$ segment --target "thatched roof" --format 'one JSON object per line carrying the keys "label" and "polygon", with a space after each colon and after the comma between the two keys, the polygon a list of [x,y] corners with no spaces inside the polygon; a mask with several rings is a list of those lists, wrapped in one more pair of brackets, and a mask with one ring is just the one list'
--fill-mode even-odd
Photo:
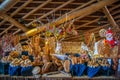
{"label": "thatched roof", "polygon": [[[82,15],[82,12],[81,15],[79,17],[77,16],[74,23],[75,28],[79,31],[77,32],[85,32],[89,30],[89,31],[96,32],[101,28],[104,27],[112,26],[116,24],[120,26],[120,0],[10,0],[11,1],[16,1],[6,5],[10,6],[8,7],[4,7],[8,9],[6,9],[0,8],[0,9],[4,9],[2,10],[0,10],[0,36],[7,32],[10,33],[21,34],[29,30],[29,29],[36,28],[31,25],[32,23],[32,22],[36,21],[36,18],[40,18],[39,19],[43,24],[43,25],[53,21],[59,18],[63,15],[70,13],[70,14],[77,11],[84,11],[82,10],[88,8],[92,5],[96,5],[95,4],[100,2],[103,1],[110,1],[112,2],[106,5],[108,6],[104,7],[104,6],[98,10],[97,11],[93,9],[93,11],[89,14],[85,15],[87,12]],[[115,23],[110,22],[107,15],[103,9],[105,9],[109,10],[110,14],[115,22]],[[66,40],[79,40],[78,37],[67,37]],[[0,4],[2,4],[6,1],[4,0],[0,0]],[[90,12],[89,10],[88,13]],[[8,0],[8,2],[10,1]],[[1,5],[0,7],[2,7]]]}

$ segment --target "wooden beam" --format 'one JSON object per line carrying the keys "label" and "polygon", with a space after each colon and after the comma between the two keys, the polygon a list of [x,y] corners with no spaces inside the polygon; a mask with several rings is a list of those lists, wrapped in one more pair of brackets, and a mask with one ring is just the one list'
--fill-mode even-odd
{"label": "wooden beam", "polygon": [[11,14],[11,18],[12,17],[15,15],[25,7],[34,0],[29,0],[26,2],[15,11]]}
{"label": "wooden beam", "polygon": [[118,28],[118,26],[115,21],[111,14],[110,13],[106,6],[103,8],[103,11],[106,15],[108,19],[108,20],[112,26],[112,27],[117,28]]}
{"label": "wooden beam", "polygon": [[[94,22],[94,21],[89,22],[78,27],[84,27],[87,26],[88,24],[91,24],[92,22]],[[112,11],[113,9],[117,8],[116,6],[112,8],[110,8],[110,11]],[[97,21],[97,19],[95,21]],[[115,18],[117,18],[115,17]],[[105,17],[105,16],[104,16]],[[98,18],[99,19],[99,18]]]}
{"label": "wooden beam", "polygon": [[[99,26],[96,26],[92,25],[94,26],[90,25],[91,26],[88,25],[83,27],[88,28],[92,28],[97,27]],[[81,27],[79,25],[75,25],[75,27]]]}
{"label": "wooden beam", "polygon": [[[77,5],[81,5],[85,3],[79,3],[73,2],[69,4]],[[65,2],[51,2],[49,3],[56,4],[63,4]]]}
{"label": "wooden beam", "polygon": [[[34,20],[28,24],[26,25],[29,26],[34,22],[35,22],[39,19],[41,19],[47,16],[60,9],[65,6],[74,1],[75,0],[70,0],[66,2],[58,7],[47,13],[43,15],[36,20]],[[37,28],[36,30],[34,29],[33,31],[32,29],[33,33],[34,31],[35,30],[35,31],[39,31],[38,30]],[[19,30],[14,33],[21,31]],[[46,25],[47,25],[47,24],[46,23]],[[42,29],[41,28],[41,30],[42,30]],[[28,33],[29,33],[29,32],[28,31]],[[30,32],[31,32],[31,31],[30,31]],[[35,32],[35,33],[36,33],[36,32]]]}
{"label": "wooden beam", "polygon": [[[68,1],[56,8],[42,16],[37,19],[40,19],[45,18],[47,16],[51,14],[65,6],[74,1],[75,0],[70,0]],[[37,21],[38,20],[34,20],[27,25],[28,26],[30,26],[32,23]]]}
{"label": "wooden beam", "polygon": [[[6,12],[7,11],[12,7],[19,1],[21,0],[5,0],[7,1],[3,2],[3,6],[1,3],[0,8],[0,14],[2,14]],[[4,21],[0,22],[0,26],[6,21],[2,20]]]}
{"label": "wooden beam", "polygon": [[112,16],[113,15],[120,13],[120,10],[116,10],[118,11],[112,12]]}
{"label": "wooden beam", "polygon": [[[34,0],[29,0],[21,6],[13,12],[10,16],[12,17],[18,13],[20,11],[31,2]],[[5,31],[1,32],[0,35],[1,35],[8,30],[12,28],[11,26],[13,25],[9,26],[6,30],[5,28]],[[5,20],[3,20],[0,24],[0,26],[5,23]]]}
{"label": "wooden beam", "polygon": [[[9,29],[12,30],[17,30],[19,28],[11,28],[13,29]],[[3,31],[7,28],[0,28],[0,30],[4,30]]]}
{"label": "wooden beam", "polygon": [[[95,12],[100,9],[107,5],[111,4],[117,1],[118,0],[104,0],[102,1],[101,1],[92,5],[85,8],[77,11],[73,13],[68,15],[67,17],[65,16],[63,16],[55,22],[55,25],[58,25],[70,20],[75,18],[81,16],[81,18],[82,18],[94,12]],[[66,18],[67,18],[67,19],[66,20]]]}
{"label": "wooden beam", "polygon": [[[15,15],[26,6],[33,0],[29,0],[21,6],[13,12],[10,16],[13,17]],[[1,23],[0,21],[0,27],[3,23],[4,25],[5,20],[4,19]]]}
{"label": "wooden beam", "polygon": [[111,12],[113,10],[120,7],[120,5],[116,5],[116,6],[110,9]]}
{"label": "wooden beam", "polygon": [[[41,10],[51,10],[55,8],[50,7],[48,8],[41,8]],[[61,10],[72,10],[74,8],[60,8],[62,9],[58,9]],[[35,9],[37,7],[26,7],[23,9]],[[17,7],[16,6],[16,8],[17,8]]]}
{"label": "wooden beam", "polygon": [[35,1],[33,0],[32,4],[33,3],[43,3],[45,1]]}
{"label": "wooden beam", "polygon": [[[34,9],[31,11],[26,15],[21,18],[25,19],[26,18],[41,8],[53,0],[47,0],[47,1],[43,3],[43,4],[39,6],[35,9]],[[22,30],[19,29],[12,34],[15,34],[17,33]],[[27,24],[27,26],[28,26],[28,25]]]}
{"label": "wooden beam", "polygon": [[[35,12],[47,4],[53,0],[47,0],[47,1],[43,3],[43,4],[39,6],[35,9],[34,9],[31,11],[26,15],[22,17],[24,19],[31,15],[31,14]],[[22,30],[20,29],[19,29],[12,34],[15,34],[17,33]]]}
{"label": "wooden beam", "polygon": [[80,28],[88,25],[99,20],[99,18],[98,18],[94,20],[82,25],[78,27],[75,28],[78,29]]}
{"label": "wooden beam", "polygon": [[28,13],[26,13],[28,14],[24,16],[23,19],[27,18],[29,16],[41,8],[53,0],[47,0],[46,2],[42,2],[44,3],[40,5]]}
{"label": "wooden beam", "polygon": [[[72,10],[70,7],[71,11],[66,14],[69,14],[82,8],[94,2],[95,1],[97,0],[92,0],[88,2]],[[35,14],[32,15],[43,15],[45,13],[38,13],[40,14],[35,13]],[[56,14],[54,15],[60,16],[60,14]],[[69,10],[68,7],[67,9]],[[22,14],[20,13],[17,14]],[[24,13],[22,13],[23,14],[24,16]],[[41,7],[41,9],[42,9],[42,8]],[[54,9],[54,8],[53,7],[53,9]]]}
{"label": "wooden beam", "polygon": [[24,32],[28,31],[28,27],[27,29],[24,25],[21,24],[17,21],[9,16],[5,14],[2,14],[1,18],[13,24],[17,27],[24,31]]}
{"label": "wooden beam", "polygon": [[7,28],[3,31],[0,33],[0,37],[2,35],[14,26],[15,25],[11,25],[11,26]]}
{"label": "wooden beam", "polygon": [[[63,4],[65,2],[61,2],[57,1],[59,2],[55,1],[57,2],[54,1],[53,3],[53,1],[49,3],[54,4]],[[74,3],[69,3],[72,4],[77,5],[81,5],[85,3],[80,3],[72,2]],[[34,1],[31,3],[43,3],[43,1]]]}
{"label": "wooden beam", "polygon": [[19,29],[12,34],[14,35],[21,31],[21,29]]}
{"label": "wooden beam", "polygon": [[120,18],[120,15],[118,15],[113,18]]}
{"label": "wooden beam", "polygon": [[[52,22],[56,25],[59,25],[65,22],[75,18],[81,16],[81,18],[82,18],[100,9],[107,5],[109,5],[117,1],[118,0],[103,0],[105,1],[101,1],[92,5],[82,9],[74,12],[70,14],[69,13],[66,20],[66,16],[63,16],[55,21],[56,22]],[[43,30],[45,30],[43,29],[47,26],[45,25],[41,27],[39,28],[41,29],[33,29],[26,33],[28,36],[33,35],[32,33],[36,34],[37,33]],[[33,23],[31,21],[31,23],[29,25]],[[35,19],[35,21],[36,21],[36,20]],[[34,21],[33,20],[33,22],[34,22]]]}
{"label": "wooden beam", "polygon": [[[70,12],[67,13],[67,14],[71,14],[71,13],[80,9],[94,2],[94,1],[96,1],[96,0],[92,0],[70,11]],[[35,33],[33,35],[36,34],[36,30],[38,34],[39,32],[45,29],[44,28],[45,26],[40,29],[40,31],[38,31],[38,29],[35,29],[24,34],[23,34],[24,36],[23,39],[27,33],[28,36],[32,36],[32,35],[30,35],[33,32]],[[48,25],[49,23],[45,25]],[[64,4],[63,4],[64,5]],[[20,30],[19,31],[20,31]],[[34,31],[35,31],[35,32]]]}

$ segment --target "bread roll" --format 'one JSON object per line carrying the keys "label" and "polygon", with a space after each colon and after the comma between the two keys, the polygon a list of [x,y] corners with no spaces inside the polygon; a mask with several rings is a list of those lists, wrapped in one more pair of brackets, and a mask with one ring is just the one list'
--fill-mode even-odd
{"label": "bread roll", "polygon": [[53,64],[51,62],[47,62],[43,65],[42,70],[42,74],[49,72],[50,66]]}
{"label": "bread roll", "polygon": [[69,60],[65,60],[64,65],[63,64],[65,72],[70,72],[70,61]]}
{"label": "bread roll", "polygon": [[77,64],[77,57],[72,57],[72,62],[73,66],[75,64]]}

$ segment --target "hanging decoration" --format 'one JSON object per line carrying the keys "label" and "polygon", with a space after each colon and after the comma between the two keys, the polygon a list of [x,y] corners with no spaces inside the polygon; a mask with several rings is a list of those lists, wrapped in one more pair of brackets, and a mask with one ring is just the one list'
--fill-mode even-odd
{"label": "hanging decoration", "polygon": [[7,52],[12,50],[13,46],[12,44],[13,40],[13,34],[9,33],[8,33],[4,35],[1,40],[3,40],[0,42],[2,42],[1,46],[2,44],[2,48],[3,52]]}
{"label": "hanging decoration", "polygon": [[[115,40],[111,29],[109,28],[107,31],[103,29],[100,30],[99,33],[101,37],[105,37],[105,38],[98,41],[96,45],[98,50],[98,55],[99,53],[100,57],[108,57],[106,58],[111,57],[112,58],[117,57],[118,51],[118,42]],[[97,51],[96,52],[97,54]]]}
{"label": "hanging decoration", "polygon": [[32,23],[32,26],[35,27],[39,27],[40,25],[40,21],[36,18],[38,17],[34,17],[34,18],[36,21]]}
{"label": "hanging decoration", "polygon": [[113,37],[113,33],[111,29],[112,28],[109,28],[106,33],[106,42],[108,42],[110,44],[111,48],[115,48],[113,47],[117,44],[117,40],[116,42]]}

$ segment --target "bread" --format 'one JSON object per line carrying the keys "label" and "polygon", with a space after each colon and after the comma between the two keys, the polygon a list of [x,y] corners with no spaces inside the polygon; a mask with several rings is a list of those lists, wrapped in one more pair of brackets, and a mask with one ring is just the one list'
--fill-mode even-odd
{"label": "bread", "polygon": [[63,64],[65,72],[68,72],[69,74],[70,70],[70,61],[69,60],[65,60],[64,65]]}
{"label": "bread", "polygon": [[17,58],[16,58],[9,64],[12,66],[19,66],[20,64],[20,60]]}
{"label": "bread", "polygon": [[7,63],[7,56],[6,56],[2,58],[1,61],[1,62],[6,63]]}
{"label": "bread", "polygon": [[77,64],[83,64],[85,61],[82,57],[77,57]]}
{"label": "bread", "polygon": [[77,57],[72,57],[72,62],[73,66],[75,64],[77,64]]}
{"label": "bread", "polygon": [[22,55],[22,59],[24,60],[29,59],[29,56]]}
{"label": "bread", "polygon": [[19,54],[17,51],[12,51],[10,54],[11,57],[16,58],[20,55]]}
{"label": "bread", "polygon": [[43,65],[42,70],[42,74],[49,72],[50,66],[53,64],[51,62],[47,62]]}

